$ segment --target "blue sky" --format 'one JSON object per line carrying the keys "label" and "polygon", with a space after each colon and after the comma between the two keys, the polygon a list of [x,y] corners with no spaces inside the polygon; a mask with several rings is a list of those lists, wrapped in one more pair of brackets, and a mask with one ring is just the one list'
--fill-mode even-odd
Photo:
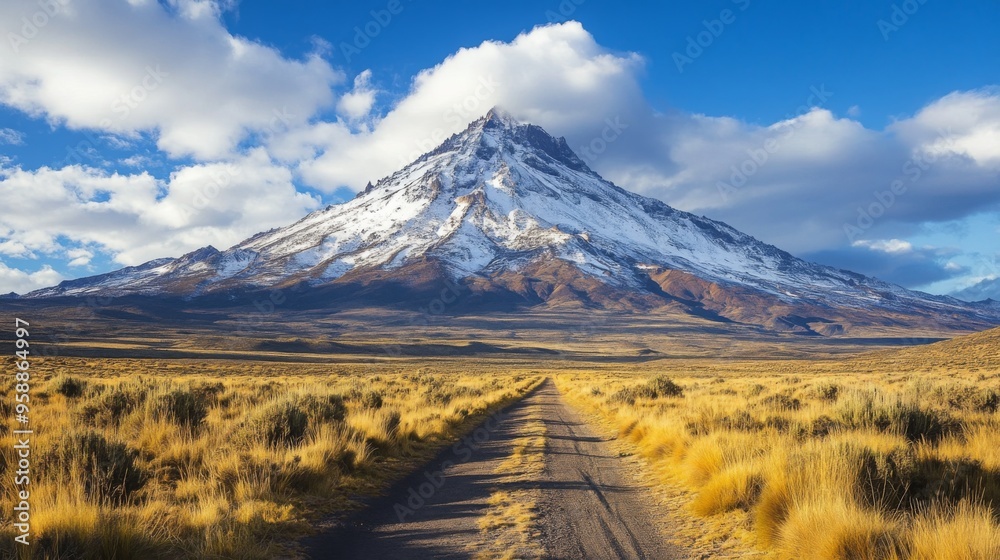
{"label": "blue sky", "polygon": [[1000,77],[992,61],[1000,59],[1000,4],[987,0],[946,3],[939,0],[826,2],[738,0],[614,3],[596,0],[488,3],[398,1],[336,2],[53,0],[59,9],[46,14],[44,2],[16,1],[0,7],[5,44],[0,46],[0,196],[8,209],[0,220],[0,291],[23,291],[160,257],[175,256],[204,245],[229,246],[256,232],[289,223],[314,208],[345,199],[497,104],[584,149],[611,120],[626,124],[622,138],[591,158],[593,168],[622,186],[692,212],[714,217],[805,258],[870,274],[910,287],[975,299],[1000,295],[997,238],[1000,227]]}
{"label": "blue sky", "polygon": [[[440,62],[461,47],[473,47],[488,39],[509,41],[519,33],[553,20],[577,19],[603,46],[615,51],[640,53],[647,61],[643,84],[648,100],[655,105],[714,115],[731,115],[753,122],[770,123],[785,116],[800,100],[802,84],[835,84],[840,97],[829,108],[842,113],[856,103],[866,107],[860,118],[867,126],[884,126],[896,116],[907,116],[951,91],[974,89],[998,81],[998,67],[986,62],[1000,57],[1000,42],[992,32],[1000,22],[1000,8],[989,0],[964,2],[960,10],[950,3],[927,0],[899,31],[890,31],[886,42],[877,21],[891,21],[893,2],[853,1],[840,2],[748,1],[721,0],[698,2],[517,1],[500,3],[434,2],[403,2],[404,15],[370,46],[348,60],[337,46],[354,41],[354,27],[371,21],[371,10],[385,9],[387,2],[296,2],[277,10],[270,1],[240,1],[238,9],[223,16],[231,31],[260,39],[295,57],[312,49],[311,36],[323,37],[335,48],[330,60],[352,76],[371,68],[379,81],[406,90],[413,75]],[[684,51],[687,37],[704,30],[703,21],[716,19],[725,8],[733,11],[736,18],[695,63],[678,73],[671,53]]]}

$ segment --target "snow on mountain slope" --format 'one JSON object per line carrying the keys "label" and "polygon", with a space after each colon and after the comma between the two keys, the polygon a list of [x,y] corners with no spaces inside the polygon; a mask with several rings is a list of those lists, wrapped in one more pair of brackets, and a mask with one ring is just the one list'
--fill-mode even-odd
{"label": "snow on mountain slope", "polygon": [[554,261],[574,267],[580,274],[621,292],[652,293],[651,277],[661,270],[684,271],[711,285],[736,287],[763,295],[770,302],[835,308],[880,309],[994,317],[998,312],[947,298],[913,292],[875,279],[805,262],[719,222],[673,209],[662,202],[630,193],[601,178],[573,153],[563,138],[555,139],[538,126],[520,123],[496,108],[433,151],[360,193],[352,201],[313,212],[294,224],[259,234],[222,253],[209,246],[172,261],[160,260],[101,276],[65,282],[54,288],[32,292],[31,297],[90,294],[163,293],[192,296],[221,291],[263,289],[293,281],[321,287],[366,270],[393,271],[427,259],[439,263],[452,280],[487,279],[529,268],[532,263]]}

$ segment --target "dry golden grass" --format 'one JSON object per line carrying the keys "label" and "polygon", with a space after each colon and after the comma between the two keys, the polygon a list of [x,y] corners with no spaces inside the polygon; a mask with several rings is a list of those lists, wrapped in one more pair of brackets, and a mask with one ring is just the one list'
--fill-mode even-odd
{"label": "dry golden grass", "polygon": [[[955,357],[933,346],[938,361],[921,360],[910,350],[897,357],[884,353],[847,362],[699,363],[693,369],[650,367],[644,372],[568,372],[555,376],[559,388],[574,404],[599,415],[616,427],[621,438],[634,444],[662,486],[683,489],[690,513],[723,526],[725,534],[742,534],[744,543],[770,557],[785,559],[1000,559],[1000,386],[997,375],[977,368],[988,358]],[[713,544],[691,534],[685,544],[695,550],[711,550]],[[976,364],[976,371],[944,368],[940,362]],[[869,365],[890,371],[857,375],[854,370]]]}
{"label": "dry golden grass", "polygon": [[[493,410],[518,398],[541,379],[534,375],[433,373],[403,367],[372,372],[365,366],[130,360],[37,359],[33,361],[32,424],[32,547],[15,549],[9,516],[12,509],[12,476],[3,476],[1,551],[4,557],[45,558],[271,558],[296,554],[291,539],[308,531],[310,519],[351,507],[350,495],[376,492]],[[10,470],[14,439],[6,425],[1,439],[0,471]],[[0,408],[12,401],[9,394],[0,394]]]}
{"label": "dry golden grass", "polygon": [[[647,460],[671,506],[663,514],[673,519],[682,505],[697,522],[698,537],[682,535],[692,552],[711,558],[749,557],[752,546],[763,556],[783,558],[1000,559],[1000,527],[997,523],[1000,463],[1000,354],[995,343],[984,353],[982,343],[1000,337],[999,331],[923,349],[877,353],[842,362],[825,353],[820,360],[724,361],[717,359],[665,359],[647,363],[593,362],[584,373],[579,362],[523,356],[490,358],[448,357],[432,361],[380,360],[376,363],[279,363],[256,361],[58,358],[33,360],[33,521],[33,558],[58,558],[73,550],[81,558],[267,558],[294,553],[288,538],[305,533],[316,516],[352,507],[348,496],[379,491],[497,406],[515,399],[543,376],[552,374],[573,402],[604,417]],[[493,504],[507,527],[532,527],[534,512],[528,501],[498,493]],[[0,482],[0,555],[11,556],[11,476]],[[760,355],[761,347],[712,339],[687,356]],[[596,346],[580,337],[581,353],[624,355],[663,336],[650,334],[649,340]],[[10,423],[0,435],[0,474],[12,465]],[[0,413],[10,419],[11,392],[0,388]],[[689,348],[689,336],[677,336],[661,350]],[[794,357],[824,349],[818,345],[786,353]],[[667,373],[682,392],[664,381],[647,381]],[[344,419],[339,415],[336,395],[343,397]],[[528,444],[518,456],[533,457]]]}

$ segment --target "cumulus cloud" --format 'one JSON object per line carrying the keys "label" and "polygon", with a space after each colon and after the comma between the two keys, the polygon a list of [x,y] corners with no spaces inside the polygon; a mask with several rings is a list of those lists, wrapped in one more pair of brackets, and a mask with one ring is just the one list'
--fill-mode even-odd
{"label": "cumulus cloud", "polygon": [[13,292],[21,294],[57,284],[66,279],[49,265],[44,265],[37,271],[29,273],[19,269],[9,267],[0,260],[0,287],[6,293]]}
{"label": "cumulus cloud", "polygon": [[[126,136],[147,133],[155,134],[159,148],[172,156],[194,156],[205,160],[226,156],[248,134],[306,122],[316,111],[333,103],[332,86],[342,81],[342,75],[316,54],[292,61],[271,47],[229,33],[218,18],[223,3],[192,0],[172,0],[169,7],[154,0],[113,1],[105,0],[77,0],[49,4],[60,6],[58,12],[44,18],[45,25],[11,31],[0,54],[0,103],[75,129],[95,129]],[[29,21],[41,10],[39,3],[26,1],[0,2],[0,20],[12,22]]]}
{"label": "cumulus cloud", "polygon": [[123,175],[81,166],[27,170],[12,168],[0,170],[0,205],[20,210],[0,215],[1,254],[20,257],[62,256],[68,238],[88,247],[86,253],[74,246],[67,255],[76,266],[89,263],[91,248],[98,247],[121,265],[134,265],[156,258],[178,255],[209,244],[226,248],[260,231],[292,222],[319,206],[319,200],[295,190],[290,171],[273,163],[262,149],[256,149],[239,159],[187,166],[174,171],[167,180],[161,181],[146,173]]}
{"label": "cumulus cloud", "polygon": [[[789,119],[769,125],[754,125],[737,121],[699,116],[657,117],[658,130],[646,141],[663,146],[666,157],[660,162],[627,154],[597,161],[595,168],[621,185],[661,199],[680,208],[718,218],[774,244],[799,254],[844,245],[876,237],[903,238],[914,233],[922,222],[955,220],[996,207],[1000,199],[996,186],[996,167],[981,153],[974,159],[960,150],[981,132],[956,128],[930,134],[921,114],[899,122],[885,130],[867,129],[858,122],[817,106]],[[1000,119],[992,111],[1000,106],[1000,96],[985,99],[978,107],[961,103],[979,121],[1000,125]],[[960,95],[939,101],[946,105],[964,101]]]}
{"label": "cumulus cloud", "polygon": [[73,267],[78,267],[90,265],[91,260],[94,256],[93,252],[84,248],[77,248],[75,249],[71,249],[66,252],[66,256],[70,259],[68,266]]}
{"label": "cumulus cloud", "polygon": [[338,112],[351,120],[358,120],[367,117],[371,111],[375,101],[376,90],[372,88],[371,83],[372,72],[369,70],[365,70],[356,77],[354,81],[354,86],[352,90],[342,96],[337,105]]}
{"label": "cumulus cloud", "polygon": [[304,181],[327,193],[344,186],[357,190],[413,160],[496,105],[563,137],[595,170],[623,187],[664,200],[676,207],[722,220],[799,255],[877,238],[904,239],[926,222],[954,220],[998,206],[1000,191],[996,189],[997,133],[1000,128],[1000,93],[996,89],[956,92],[883,129],[869,129],[857,120],[858,108],[840,116],[825,107],[838,95],[824,84],[803,84],[800,101],[789,107],[785,118],[770,124],[749,123],[736,118],[657,110],[644,99],[639,82],[644,70],[644,59],[633,53],[614,53],[603,47],[576,21],[534,28],[509,42],[490,41],[462,50],[413,78],[409,93],[369,128],[354,132],[344,123],[319,122],[273,139],[268,149],[287,162],[297,162]]}
{"label": "cumulus cloud", "polygon": [[[407,164],[497,105],[562,137],[598,172],[625,188],[662,199],[673,206],[721,220],[799,255],[915,286],[969,273],[953,262],[950,250],[916,247],[905,240],[927,223],[955,220],[1000,208],[1000,90],[992,88],[952,93],[879,130],[863,126],[857,106],[841,115],[828,108],[839,93],[821,84],[802,84],[801,96],[776,123],[753,123],[729,116],[693,114],[648,104],[640,84],[646,63],[640,55],[604,49],[577,21],[538,27],[507,42],[491,41],[457,51],[439,64],[418,73],[399,100],[382,112],[373,73],[365,70],[337,97],[345,76],[317,54],[291,61],[273,48],[228,33],[218,15],[233,4],[203,0],[131,1],[73,0],[29,41],[0,52],[0,102],[66,127],[96,129],[129,142],[148,134],[168,156],[195,156],[162,181],[146,173],[116,174],[79,166],[32,170],[4,167],[0,176],[0,202],[10,204],[15,193],[31,192],[30,212],[0,217],[0,256],[59,255],[82,266],[86,255],[70,256],[68,248],[107,253],[122,265],[178,254],[209,243],[225,248],[258,231],[293,221],[319,202],[295,189],[296,181],[330,194],[346,187],[357,190]],[[39,8],[34,2],[0,4],[0,18],[15,22]],[[152,161],[137,154],[121,164],[141,167]],[[82,244],[64,248],[66,237]],[[334,109],[335,120],[320,118]]]}
{"label": "cumulus cloud", "polygon": [[516,116],[566,134],[571,128],[588,137],[600,132],[604,118],[623,117],[622,109],[631,101],[637,106],[643,106],[641,91],[635,78],[643,63],[638,55],[609,53],[577,22],[539,28],[518,36],[509,43],[488,40],[477,47],[462,49],[437,66],[420,72],[413,80],[409,93],[370,129],[353,134],[343,123],[320,123],[308,129],[297,130],[274,141],[271,148],[288,159],[318,153],[314,160],[307,157],[300,167],[303,177],[313,186],[331,192],[342,185],[362,189],[367,182],[389,174],[433,148],[496,105],[501,105]]}
{"label": "cumulus cloud", "polygon": [[895,123],[890,128],[911,143],[936,156],[962,156],[985,168],[1000,169],[1000,88],[992,87],[979,90],[952,93],[928,105],[911,118]]}

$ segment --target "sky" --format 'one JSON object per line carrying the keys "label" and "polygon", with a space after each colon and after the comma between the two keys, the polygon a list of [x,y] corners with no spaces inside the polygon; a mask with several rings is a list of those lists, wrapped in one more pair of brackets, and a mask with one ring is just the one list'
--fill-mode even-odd
{"label": "sky", "polygon": [[0,5],[0,293],[19,293],[164,257],[175,257],[209,244],[225,249],[260,231],[289,224],[312,210],[349,199],[367,184],[395,171],[497,105],[566,139],[591,167],[625,189],[660,199],[677,208],[718,219],[802,258],[875,276],[911,288],[973,300],[1000,298],[1000,39],[1000,5],[995,0],[815,1],[712,0],[696,2],[613,2],[598,0],[517,0],[504,3],[402,0],[340,2],[237,0],[12,0]]}

